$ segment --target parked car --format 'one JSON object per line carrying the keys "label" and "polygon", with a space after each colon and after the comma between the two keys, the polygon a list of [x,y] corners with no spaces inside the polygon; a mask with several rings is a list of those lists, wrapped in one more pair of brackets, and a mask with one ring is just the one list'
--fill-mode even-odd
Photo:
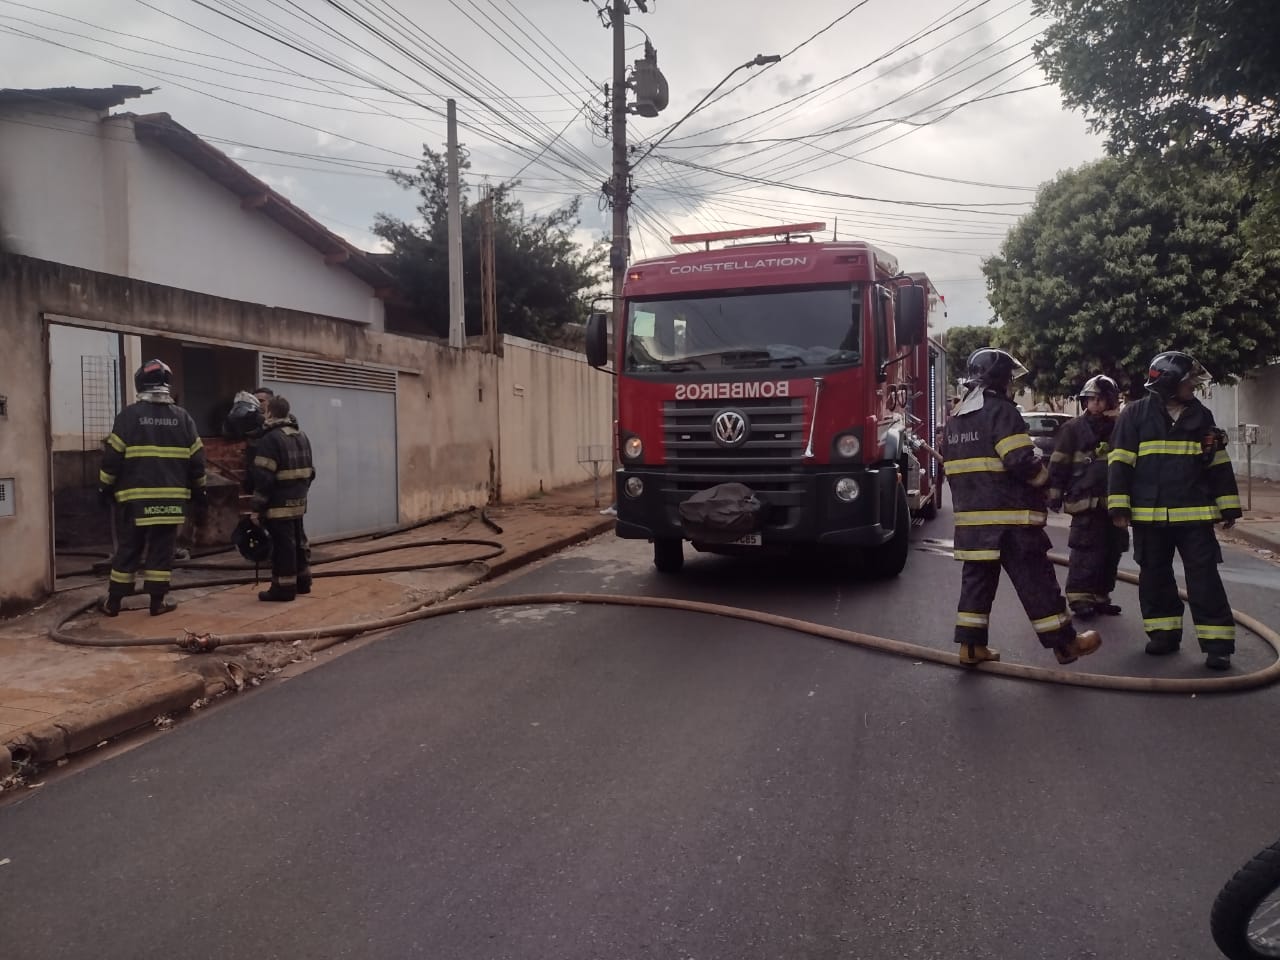
{"label": "parked car", "polygon": [[1063,424],[1071,420],[1072,416],[1068,414],[1048,412],[1023,413],[1027,428],[1039,456],[1047,460],[1052,454],[1057,441],[1057,435]]}

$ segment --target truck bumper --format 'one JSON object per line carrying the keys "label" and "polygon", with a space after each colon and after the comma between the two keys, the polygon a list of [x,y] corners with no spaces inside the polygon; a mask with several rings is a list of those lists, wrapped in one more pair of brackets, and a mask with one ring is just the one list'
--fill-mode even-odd
{"label": "truck bumper", "polygon": [[[625,468],[616,472],[616,536],[627,539],[688,539],[680,519],[679,504],[694,493],[720,483],[739,482],[752,489],[766,507],[760,532],[765,546],[815,544],[838,546],[877,546],[892,537],[899,473],[892,464],[876,467],[852,466],[789,475],[783,483],[772,477],[757,486],[750,477],[728,475],[711,479],[704,477],[693,479],[656,468]],[[838,479],[851,476],[859,485],[859,496],[849,503],[834,495]],[[634,476],[643,482],[643,491],[636,497],[626,493],[626,481]]]}

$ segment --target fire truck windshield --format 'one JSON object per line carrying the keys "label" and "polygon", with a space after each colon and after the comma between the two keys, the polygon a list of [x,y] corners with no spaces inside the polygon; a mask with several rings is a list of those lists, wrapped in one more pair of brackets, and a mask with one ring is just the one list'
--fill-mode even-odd
{"label": "fire truck windshield", "polygon": [[676,298],[630,300],[628,304],[625,370],[633,373],[744,368],[855,365],[861,362],[861,293],[857,286],[836,285],[827,287],[771,288],[689,295]]}

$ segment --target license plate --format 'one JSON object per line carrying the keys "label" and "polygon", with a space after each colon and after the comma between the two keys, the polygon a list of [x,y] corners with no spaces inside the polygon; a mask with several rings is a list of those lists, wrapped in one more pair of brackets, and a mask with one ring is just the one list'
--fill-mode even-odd
{"label": "license plate", "polygon": [[743,545],[758,546],[762,545],[762,536],[758,533],[747,534],[732,542],[737,545]]}

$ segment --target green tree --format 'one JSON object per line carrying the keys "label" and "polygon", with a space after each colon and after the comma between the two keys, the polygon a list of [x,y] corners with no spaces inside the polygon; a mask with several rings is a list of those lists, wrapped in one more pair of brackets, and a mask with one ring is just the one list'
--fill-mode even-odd
{"label": "green tree", "polygon": [[[499,331],[547,343],[568,323],[584,321],[589,310],[591,293],[605,282],[601,267],[608,255],[603,241],[584,251],[572,237],[579,224],[579,205],[577,199],[546,214],[528,215],[512,194],[519,181],[508,181],[491,188],[494,210],[496,300]],[[389,172],[398,185],[419,192],[418,222],[407,222],[383,213],[377,215],[373,231],[391,246],[389,266],[412,310],[412,328],[441,337],[448,336],[449,300],[447,206],[447,168],[445,155],[424,146],[424,156],[415,173]],[[465,178],[462,183],[462,222],[466,329],[470,336],[482,333],[481,274],[481,204],[471,202]],[[463,172],[470,164],[462,160]]]}
{"label": "green tree", "polygon": [[1280,156],[1280,60],[1274,48],[1280,35],[1280,4],[1274,0],[1035,0],[1033,12],[1053,20],[1034,49],[1043,69],[1061,88],[1067,105],[1084,110],[1095,130],[1105,129],[1115,152],[1161,152],[1200,143],[1249,162],[1262,175]]}
{"label": "green tree", "polygon": [[1032,388],[1042,394],[1068,394],[1095,372],[1109,373],[1124,386],[1139,382],[1151,356],[1163,349],[1182,349],[1194,355],[1223,383],[1261,366],[1280,351],[1280,251],[1248,243],[1255,201],[1241,179],[1226,168],[1192,170],[1166,163],[1152,164],[1115,157],[1063,173],[1039,190],[1034,209],[1011,230],[997,255],[983,262],[991,303],[1003,324],[1003,340],[1032,372]]}

